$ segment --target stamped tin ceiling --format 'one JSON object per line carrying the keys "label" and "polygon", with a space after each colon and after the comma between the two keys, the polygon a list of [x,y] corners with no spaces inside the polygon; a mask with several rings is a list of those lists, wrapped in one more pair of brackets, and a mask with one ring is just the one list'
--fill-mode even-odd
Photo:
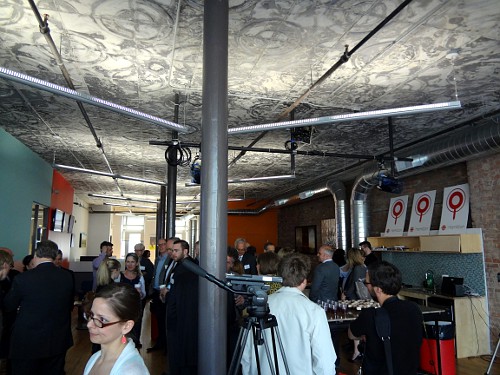
{"label": "stamped tin ceiling", "polygon": [[[67,87],[60,65],[67,70],[76,90],[168,120],[173,121],[176,93],[179,98],[179,123],[191,126],[192,132],[178,135],[180,142],[201,143],[203,53],[203,0],[71,0],[48,0],[40,1],[0,0],[0,66]],[[455,128],[487,121],[500,109],[500,26],[500,2],[496,0],[414,0],[356,50],[349,59],[319,84],[295,109],[294,118],[299,119],[378,109],[460,100],[463,109],[393,119],[396,156],[404,157],[404,146]],[[347,45],[350,52],[404,1],[394,0],[295,0],[229,0],[229,127],[275,122],[284,111],[341,59]],[[166,182],[165,146],[150,145],[150,141],[171,141],[173,132],[165,128],[89,105],[82,104],[95,133],[95,138],[76,101],[0,78],[0,126],[50,163],[138,178]],[[324,184],[328,178],[347,178],[344,171],[354,173],[353,167],[363,161],[351,158],[297,155],[292,165],[290,155],[270,152],[248,152],[241,156],[239,151],[229,150],[229,179],[236,179],[296,173],[295,180],[229,184],[229,198],[274,199]],[[381,155],[389,152],[388,119],[375,119],[312,127],[311,142],[298,142],[298,150],[346,154]],[[87,197],[91,193],[145,199],[158,199],[160,189],[157,185],[59,169],[62,174],[90,204],[101,204],[103,200]],[[228,145],[285,150],[285,141],[291,140],[289,129],[270,132],[228,136]],[[184,187],[191,179],[189,165],[178,167],[177,200],[199,198],[200,188]],[[42,20],[47,13],[50,34],[60,58],[59,63],[39,27],[38,12]],[[190,147],[193,157],[201,150]]]}

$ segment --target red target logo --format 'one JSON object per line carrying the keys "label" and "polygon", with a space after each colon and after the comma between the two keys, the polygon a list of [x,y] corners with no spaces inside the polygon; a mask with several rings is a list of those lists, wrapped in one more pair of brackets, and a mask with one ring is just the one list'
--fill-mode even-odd
{"label": "red target logo", "polygon": [[422,217],[428,212],[431,206],[431,197],[427,194],[422,194],[417,201],[415,206],[415,210],[417,214],[419,217],[419,221],[420,223],[422,221]]}
{"label": "red target logo", "polygon": [[402,215],[404,208],[404,202],[400,199],[399,199],[393,204],[391,212],[391,216],[395,219],[394,224],[395,226],[397,223],[398,218]]}
{"label": "red target logo", "polygon": [[454,188],[449,194],[446,200],[446,206],[449,211],[452,212],[452,220],[455,220],[456,216],[456,213],[462,209],[464,207],[466,194],[461,188]]}

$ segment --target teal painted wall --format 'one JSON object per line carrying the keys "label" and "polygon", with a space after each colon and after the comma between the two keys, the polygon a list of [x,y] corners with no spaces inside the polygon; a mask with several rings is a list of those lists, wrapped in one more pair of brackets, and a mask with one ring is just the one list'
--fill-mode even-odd
{"label": "teal painted wall", "polygon": [[34,202],[50,207],[53,170],[51,166],[23,144],[2,129],[0,129],[0,246],[9,247],[14,253],[14,259],[19,260],[28,253],[30,239],[32,206]]}

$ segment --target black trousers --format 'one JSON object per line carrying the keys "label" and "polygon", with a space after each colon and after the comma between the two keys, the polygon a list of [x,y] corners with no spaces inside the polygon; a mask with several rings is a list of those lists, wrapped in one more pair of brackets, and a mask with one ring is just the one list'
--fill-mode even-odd
{"label": "black trousers", "polygon": [[58,355],[50,357],[44,358],[29,359],[25,358],[12,358],[12,375],[31,375],[35,374],[40,375],[64,375],[65,358],[66,352]]}
{"label": "black trousers", "polygon": [[153,290],[151,298],[151,312],[155,317],[157,322],[158,330],[158,338],[156,342],[155,346],[161,348],[166,348],[166,304],[161,301],[158,290]]}

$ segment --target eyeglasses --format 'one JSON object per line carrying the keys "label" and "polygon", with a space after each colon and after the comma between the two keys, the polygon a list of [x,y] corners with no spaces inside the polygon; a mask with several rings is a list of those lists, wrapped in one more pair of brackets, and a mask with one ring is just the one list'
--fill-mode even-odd
{"label": "eyeglasses", "polygon": [[368,282],[365,280],[363,280],[363,284],[366,285],[372,285],[372,283]]}
{"label": "eyeglasses", "polygon": [[84,319],[88,321],[86,322],[90,322],[90,320],[92,320],[95,326],[99,328],[104,328],[109,326],[114,325],[118,323],[125,322],[123,321],[118,321],[114,322],[106,323],[99,319],[94,317],[94,314],[92,313],[86,314],[88,313],[84,313]]}

